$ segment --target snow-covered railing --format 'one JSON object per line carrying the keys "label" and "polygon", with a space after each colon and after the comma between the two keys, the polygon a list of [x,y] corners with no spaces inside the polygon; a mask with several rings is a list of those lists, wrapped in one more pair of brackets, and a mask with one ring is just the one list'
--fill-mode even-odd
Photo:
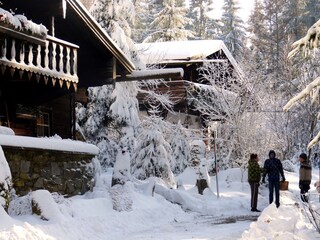
{"label": "snow-covered railing", "polygon": [[28,73],[27,75],[30,79],[34,74],[38,82],[42,78],[47,85],[49,78],[54,86],[58,80],[61,88],[65,82],[68,89],[72,83],[75,89],[78,82],[77,69],[77,52],[78,46],[74,44],[64,41],[54,37],[48,36],[44,39],[36,38],[30,35],[13,30],[4,26],[0,26],[0,63],[2,74],[9,67],[12,75],[15,73],[15,70],[19,70],[21,79],[24,71]]}

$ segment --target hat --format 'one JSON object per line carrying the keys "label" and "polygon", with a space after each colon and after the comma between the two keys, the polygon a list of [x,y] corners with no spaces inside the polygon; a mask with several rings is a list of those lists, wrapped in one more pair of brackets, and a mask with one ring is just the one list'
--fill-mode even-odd
{"label": "hat", "polygon": [[304,153],[302,153],[298,156],[301,158],[305,160],[307,160],[307,155]]}
{"label": "hat", "polygon": [[274,150],[270,150],[269,152],[269,156],[270,158],[271,154],[273,154],[275,158],[276,154]]}

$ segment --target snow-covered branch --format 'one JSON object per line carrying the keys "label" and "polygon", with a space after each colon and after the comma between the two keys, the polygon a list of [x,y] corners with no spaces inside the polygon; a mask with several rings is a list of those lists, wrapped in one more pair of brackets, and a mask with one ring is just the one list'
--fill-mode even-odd
{"label": "snow-covered branch", "polygon": [[303,90],[297,95],[291,99],[289,101],[284,107],[283,110],[285,111],[289,111],[290,108],[293,107],[294,104],[300,100],[306,98],[313,90],[319,86],[320,86],[320,77],[318,77],[312,82]]}
{"label": "snow-covered branch", "polygon": [[293,49],[288,55],[289,58],[291,58],[296,55],[296,53],[300,51],[302,49],[306,57],[310,52],[310,50],[315,49],[319,46],[320,38],[320,20],[319,20],[311,27],[310,28],[305,36],[306,37],[304,37],[292,44]]}

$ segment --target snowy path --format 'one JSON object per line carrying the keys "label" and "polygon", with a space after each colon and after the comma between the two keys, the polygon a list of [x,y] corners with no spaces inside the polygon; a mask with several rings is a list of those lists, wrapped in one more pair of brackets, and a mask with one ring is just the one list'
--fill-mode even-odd
{"label": "snowy path", "polygon": [[161,239],[172,240],[203,239],[208,240],[212,239],[219,240],[230,240],[239,239],[242,233],[249,228],[250,224],[258,218],[258,215],[253,215],[241,216],[235,217],[219,218],[212,216],[207,216],[199,215],[189,221],[177,221],[173,222],[169,225],[165,225],[151,229],[150,231],[132,233],[133,235],[127,237],[126,239],[131,240],[135,240],[139,239],[146,240],[152,239],[154,240]]}

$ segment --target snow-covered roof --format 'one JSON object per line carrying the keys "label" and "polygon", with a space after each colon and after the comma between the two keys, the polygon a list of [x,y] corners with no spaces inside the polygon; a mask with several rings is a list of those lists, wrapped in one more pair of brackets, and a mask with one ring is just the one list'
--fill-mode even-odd
{"label": "snow-covered roof", "polygon": [[[244,75],[241,70],[236,61],[222,40],[190,40],[188,41],[179,41],[161,42],[149,43],[135,44],[143,61],[148,64],[158,64],[181,63],[185,64],[202,61],[202,62],[211,61],[207,57],[216,52],[221,51],[225,54],[228,59],[238,74],[242,82]],[[214,59],[214,61],[220,61],[225,59]]]}
{"label": "snow-covered roof", "polygon": [[[238,75],[241,82],[245,82],[244,79],[244,75],[241,69],[238,65],[236,61],[222,40],[190,40],[188,41],[180,41],[162,42],[148,43],[136,44],[136,46],[142,59],[148,64],[162,64],[179,63],[183,64],[199,62],[214,61],[224,61],[224,59],[208,59],[207,57],[221,50],[226,56],[234,68]],[[249,91],[252,91],[251,87]]]}
{"label": "snow-covered roof", "polygon": [[210,55],[221,50],[223,51],[229,60],[233,65],[236,65],[236,62],[232,55],[225,45],[223,41],[219,40],[191,40],[189,41],[180,41],[162,42],[148,43],[136,44],[136,48],[137,47],[141,56],[147,64],[153,64],[160,63],[164,61],[169,61],[174,62],[204,59]]}

